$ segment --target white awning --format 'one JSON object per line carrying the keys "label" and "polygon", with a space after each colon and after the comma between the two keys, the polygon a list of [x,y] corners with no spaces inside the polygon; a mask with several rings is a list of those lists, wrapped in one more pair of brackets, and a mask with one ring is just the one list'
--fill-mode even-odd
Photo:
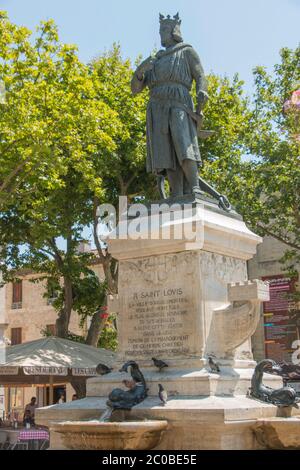
{"label": "white awning", "polygon": [[22,370],[25,375],[44,375],[65,376],[71,373],[75,376],[93,376],[97,375],[96,370],[97,365],[101,363],[111,368],[115,360],[115,352],[86,345],[81,343],[51,336],[33,341],[13,346],[6,347],[6,360],[0,367],[0,375],[11,375],[18,374],[18,370]]}

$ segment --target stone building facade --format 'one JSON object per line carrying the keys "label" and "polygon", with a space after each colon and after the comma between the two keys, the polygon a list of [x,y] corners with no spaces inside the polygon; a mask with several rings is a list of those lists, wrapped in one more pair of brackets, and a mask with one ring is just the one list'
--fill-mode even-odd
{"label": "stone building facade", "polygon": [[[248,261],[248,273],[250,279],[261,279],[281,277],[285,278],[287,275],[284,268],[284,264],[279,261],[281,259],[288,248],[288,246],[280,242],[276,239],[267,235],[260,246],[258,245],[256,256],[252,260]],[[252,347],[254,358],[257,362],[268,356],[268,349],[266,348],[267,340],[266,326],[271,325],[273,323],[268,323],[272,312],[264,313],[264,308],[262,305],[260,322],[254,335],[252,338]],[[295,290],[299,290],[299,279],[294,285]],[[276,327],[281,329],[282,334],[281,337],[283,337],[284,332],[280,324]],[[300,272],[300,266],[296,266],[296,271]],[[276,308],[275,301],[272,305]],[[269,351],[269,356],[273,355]],[[279,336],[280,331],[277,330]],[[281,339],[284,343],[284,338]]]}
{"label": "stone building facade", "polygon": [[[45,283],[42,281],[37,283],[31,282],[38,277],[31,274],[23,275],[21,283],[9,283],[6,287],[6,294],[5,298],[7,318],[9,322],[5,335],[15,344],[31,341],[42,337],[46,329],[53,332],[57,317],[57,313],[50,302],[43,296],[45,289]],[[79,335],[81,331],[78,322],[78,318],[76,314],[71,314],[70,331]]]}

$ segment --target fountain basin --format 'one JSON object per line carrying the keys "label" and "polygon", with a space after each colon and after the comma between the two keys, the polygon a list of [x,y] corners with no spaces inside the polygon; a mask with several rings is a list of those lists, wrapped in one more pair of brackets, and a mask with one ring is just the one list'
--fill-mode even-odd
{"label": "fountain basin", "polygon": [[71,421],[51,423],[50,430],[61,434],[63,443],[66,448],[72,450],[149,450],[154,448],[160,443],[163,432],[168,428],[168,421],[138,421],[116,422],[102,422],[94,420],[92,421]]}
{"label": "fountain basin", "polygon": [[264,448],[271,449],[300,449],[300,421],[299,417],[282,418],[280,417],[271,417],[273,418],[262,419],[258,419],[252,428],[257,440]]}

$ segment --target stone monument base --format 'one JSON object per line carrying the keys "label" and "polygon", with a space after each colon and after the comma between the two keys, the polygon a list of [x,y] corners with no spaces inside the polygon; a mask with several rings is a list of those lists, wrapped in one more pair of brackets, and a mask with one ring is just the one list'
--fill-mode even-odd
{"label": "stone monument base", "polygon": [[[166,405],[162,406],[158,397],[150,397],[130,411],[117,411],[116,420],[125,421],[131,420],[135,421],[144,420],[168,420],[168,429],[164,433],[160,444],[154,449],[159,450],[251,450],[268,448],[262,441],[256,437],[255,429],[262,421],[268,423],[275,419],[288,425],[289,418],[282,417],[283,410],[274,405],[263,403],[241,395],[237,395],[233,397],[207,396],[183,396],[171,397]],[[66,421],[73,421],[97,419],[105,409],[107,399],[102,397],[88,397],[84,399],[37,410],[36,417],[37,423],[51,427],[51,423]],[[51,431],[51,449],[65,449],[62,440],[61,434]],[[293,408],[288,408],[289,415],[300,418],[299,411]]]}
{"label": "stone monument base", "polygon": [[[260,318],[260,302],[269,300],[268,286],[258,280],[248,281],[246,261],[252,258],[261,239],[247,228],[241,217],[234,212],[226,213],[218,208],[214,201],[188,200],[190,207],[187,211],[180,201],[177,206],[160,208],[153,214],[146,213],[139,223],[145,233],[151,227],[151,238],[134,240],[117,238],[109,240],[110,252],[119,262],[118,298],[112,299],[108,310],[118,313],[118,360],[112,373],[87,380],[87,399],[36,410],[36,422],[51,427],[51,422],[99,419],[105,409],[108,396],[112,390],[121,386],[123,377],[118,371],[125,362],[135,360],[144,376],[149,397],[129,412],[119,411],[112,416],[120,421],[157,420],[168,421],[168,426],[157,449],[172,450],[191,449],[195,450],[218,449],[255,449],[268,447],[261,435],[268,424],[255,425],[281,416],[283,409],[247,397],[255,365],[251,349],[251,339]],[[265,374],[263,383],[275,389],[282,387],[282,378]],[[63,448],[61,437],[57,432],[51,431],[51,449]],[[169,396],[167,404],[162,406],[158,397],[158,384],[162,384]],[[164,361],[169,365],[160,372],[152,363],[153,357]],[[129,218],[118,225],[118,234],[124,234],[130,224]],[[208,364],[209,357],[219,364],[220,373],[213,373]],[[298,415],[298,410],[284,408],[287,413]],[[182,237],[178,239],[178,228],[182,230]],[[170,237],[161,237],[169,229]],[[271,424],[272,430],[281,423]],[[194,231],[195,239],[189,237]]]}
{"label": "stone monument base", "polygon": [[[162,440],[155,450],[216,450],[252,450],[265,448],[256,437],[254,429],[261,420],[267,421],[283,414],[282,408],[246,397],[253,373],[253,361],[240,361],[244,367],[234,368],[222,365],[220,374],[210,373],[208,367],[179,369],[172,366],[160,372],[145,362],[142,368],[148,390],[148,398],[130,411],[116,410],[111,419],[122,422],[150,420],[163,420],[168,422],[168,428],[163,434]],[[99,419],[107,407],[107,397],[114,388],[119,388],[123,377],[122,373],[117,372],[90,379],[87,384],[87,398],[80,400],[51,406],[36,410],[36,422],[49,427],[51,432],[50,449],[66,449],[61,434],[51,429],[55,423],[74,422]],[[269,374],[264,374],[264,383],[273,388],[281,388],[282,378]],[[168,402],[164,407],[158,396],[158,386],[160,382],[168,392]],[[298,415],[298,409],[284,408],[292,415]]]}

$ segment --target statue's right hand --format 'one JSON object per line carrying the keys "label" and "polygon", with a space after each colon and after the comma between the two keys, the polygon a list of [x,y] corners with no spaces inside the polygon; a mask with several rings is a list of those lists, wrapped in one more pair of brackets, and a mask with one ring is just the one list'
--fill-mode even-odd
{"label": "statue's right hand", "polygon": [[142,76],[148,71],[152,70],[154,63],[155,60],[154,57],[150,56],[141,63],[137,69],[136,74],[137,72],[138,76]]}

